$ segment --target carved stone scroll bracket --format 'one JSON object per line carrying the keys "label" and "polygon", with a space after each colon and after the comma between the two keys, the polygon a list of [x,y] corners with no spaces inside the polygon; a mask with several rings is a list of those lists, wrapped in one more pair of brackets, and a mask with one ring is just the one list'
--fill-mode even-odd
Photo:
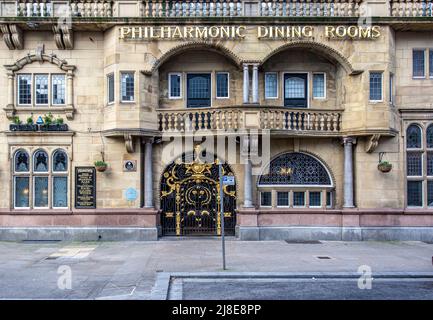
{"label": "carved stone scroll bracket", "polygon": [[15,107],[12,103],[12,105],[8,105],[4,108],[2,109],[5,111],[7,119],[10,120],[12,120],[14,118],[16,111]]}
{"label": "carved stone scroll bracket", "polygon": [[130,134],[126,134],[125,132],[124,137],[125,147],[128,153],[134,153],[134,145],[133,136]]}
{"label": "carved stone scroll bracket", "polygon": [[3,35],[3,40],[7,46],[10,50],[15,50],[15,49],[19,50],[23,49],[24,45],[23,35],[22,31],[17,25],[11,24],[0,24],[0,29]]}
{"label": "carved stone scroll bracket", "polygon": [[375,134],[369,137],[365,147],[365,151],[368,153],[372,153],[376,149],[379,144],[380,134]]}
{"label": "carved stone scroll bracket", "polygon": [[65,25],[53,25],[54,40],[58,49],[62,50],[69,49],[73,49],[73,31],[74,30],[70,29],[68,25],[64,24]]}

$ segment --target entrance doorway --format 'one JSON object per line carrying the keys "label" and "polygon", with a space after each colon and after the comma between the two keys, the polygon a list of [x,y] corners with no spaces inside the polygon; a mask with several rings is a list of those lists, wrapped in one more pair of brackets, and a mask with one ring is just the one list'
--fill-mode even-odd
{"label": "entrance doorway", "polygon": [[203,73],[194,73],[192,74],[187,74],[187,107],[211,107],[211,74]]}
{"label": "entrance doorway", "polygon": [[[216,159],[209,163],[201,160],[196,152],[192,154],[183,155],[178,159],[167,167],[162,176],[161,183],[161,191],[160,195],[161,201],[161,223],[163,235],[221,235],[221,221],[219,195],[219,184],[218,165]],[[234,235],[236,222],[235,212],[236,204],[236,186],[224,186],[223,190],[224,192],[224,215],[225,233],[229,235]],[[223,164],[223,175],[234,175],[228,165]]]}

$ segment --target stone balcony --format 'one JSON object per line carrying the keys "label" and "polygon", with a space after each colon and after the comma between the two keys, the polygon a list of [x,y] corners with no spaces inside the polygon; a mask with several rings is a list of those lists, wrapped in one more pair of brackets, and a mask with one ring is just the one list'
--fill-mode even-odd
{"label": "stone balcony", "polygon": [[232,107],[183,109],[174,110],[170,109],[158,109],[158,125],[160,133],[193,133],[199,131],[207,131],[211,132],[220,131],[235,131],[246,129],[254,129],[269,130],[273,133],[287,135],[294,135],[305,134],[313,136],[339,136],[341,133],[341,122],[342,112],[335,110],[311,109],[300,109],[276,107],[252,106],[230,106]]}
{"label": "stone balcony", "polygon": [[404,17],[433,17],[433,0],[388,0],[384,1],[370,0],[268,0],[261,1],[257,0],[187,0],[179,1],[153,0],[147,1],[137,0],[12,0],[0,0],[0,17],[58,17],[71,16],[75,18],[141,17],[162,18],[174,18],[185,17],[189,18],[206,17],[340,17],[379,16]]}

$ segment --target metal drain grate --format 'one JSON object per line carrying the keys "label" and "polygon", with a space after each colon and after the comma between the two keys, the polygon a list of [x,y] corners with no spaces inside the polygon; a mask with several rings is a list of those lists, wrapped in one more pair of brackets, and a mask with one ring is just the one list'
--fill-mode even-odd
{"label": "metal drain grate", "polygon": [[317,256],[317,259],[325,259],[323,260],[329,259],[333,259],[331,257],[327,256]]}
{"label": "metal drain grate", "polygon": [[291,244],[323,244],[320,241],[316,240],[285,240],[286,243]]}

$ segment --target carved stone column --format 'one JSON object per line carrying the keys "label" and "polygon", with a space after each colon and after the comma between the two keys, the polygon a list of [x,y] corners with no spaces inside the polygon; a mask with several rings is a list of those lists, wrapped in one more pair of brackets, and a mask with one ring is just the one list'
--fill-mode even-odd
{"label": "carved stone column", "polygon": [[253,207],[253,203],[252,199],[253,197],[252,182],[252,165],[251,160],[249,154],[249,149],[250,141],[248,136],[244,136],[243,139],[242,152],[242,156],[243,156],[245,160],[244,169],[244,202],[243,207],[246,208],[251,208]]}
{"label": "carved stone column", "polygon": [[68,120],[72,120],[73,118],[74,111],[73,98],[73,72],[70,70],[69,70],[66,77],[67,79],[67,97],[66,116]]}
{"label": "carved stone column", "polygon": [[4,109],[6,113],[7,118],[10,119],[14,116],[15,112],[14,93],[15,74],[13,72],[9,72],[7,73],[8,79],[7,101],[7,105]]}
{"label": "carved stone column", "polygon": [[253,103],[257,103],[259,102],[258,83],[258,65],[256,64],[253,65],[252,85],[252,101]]}
{"label": "carved stone column", "polygon": [[344,152],[344,203],[343,208],[351,208],[355,207],[354,204],[354,194],[353,189],[354,191],[353,170],[353,146],[356,142],[355,138],[347,137],[343,138]]}
{"label": "carved stone column", "polygon": [[249,103],[249,68],[248,64],[244,64],[243,67],[243,103],[245,104]]}

